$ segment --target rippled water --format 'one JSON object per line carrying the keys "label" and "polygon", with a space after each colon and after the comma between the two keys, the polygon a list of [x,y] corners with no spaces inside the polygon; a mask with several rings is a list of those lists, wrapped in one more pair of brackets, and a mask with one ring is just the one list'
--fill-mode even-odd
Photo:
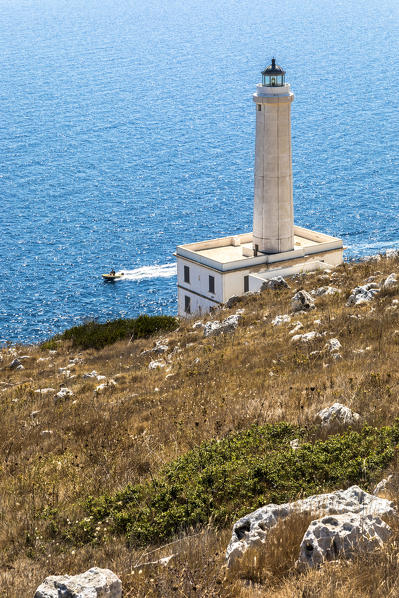
{"label": "rippled water", "polygon": [[[251,97],[260,71],[274,53],[286,71],[296,97],[292,112],[295,223],[343,237],[351,258],[398,245],[398,86],[399,4],[394,0],[345,2],[305,0],[202,1],[150,0],[143,2],[107,0],[0,0],[0,139],[1,157],[0,180],[0,262],[4,273],[0,280],[0,340],[37,341],[81,321],[84,317],[106,318],[143,313],[172,313],[177,310],[173,257],[175,244],[252,230],[254,124],[255,112]],[[101,273],[112,268],[130,271],[129,279],[112,285],[101,282]]]}

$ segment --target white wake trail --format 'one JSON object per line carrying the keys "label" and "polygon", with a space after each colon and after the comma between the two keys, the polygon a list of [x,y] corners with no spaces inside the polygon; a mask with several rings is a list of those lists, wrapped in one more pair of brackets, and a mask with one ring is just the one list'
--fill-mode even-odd
{"label": "white wake trail", "polygon": [[163,265],[145,266],[131,270],[121,270],[123,273],[123,278],[120,280],[130,280],[137,281],[149,279],[162,278],[168,278],[176,275],[177,271],[176,264],[165,264]]}

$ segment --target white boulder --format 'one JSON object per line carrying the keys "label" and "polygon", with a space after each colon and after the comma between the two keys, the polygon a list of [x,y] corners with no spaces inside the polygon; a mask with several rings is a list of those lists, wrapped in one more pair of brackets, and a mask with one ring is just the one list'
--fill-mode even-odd
{"label": "white boulder", "polygon": [[365,304],[372,300],[375,296],[381,290],[377,284],[373,282],[362,286],[359,286],[352,290],[346,304],[348,306]]}
{"label": "white boulder", "polygon": [[95,388],[95,392],[98,393],[100,393],[112,387],[116,387],[116,383],[112,378],[105,383],[103,383],[99,385]]}
{"label": "white boulder", "polygon": [[315,331],[311,331],[307,333],[294,335],[291,340],[293,342],[303,342],[305,343],[310,342],[322,336],[321,334]]}
{"label": "white boulder", "polygon": [[398,494],[399,486],[399,473],[395,473],[389,475],[378,483],[373,491],[373,495],[380,497],[385,497],[393,494],[396,495]]}
{"label": "white boulder", "polygon": [[344,490],[339,490],[335,492],[311,496],[294,502],[279,505],[271,504],[262,507],[238,520],[234,525],[231,539],[226,552],[227,565],[233,564],[234,560],[242,556],[249,547],[258,546],[265,543],[269,530],[276,526],[279,521],[294,513],[313,513],[323,515],[350,513],[359,513],[363,515],[394,516],[396,513],[392,502],[372,495],[364,491],[356,485]]}
{"label": "white boulder", "polygon": [[239,296],[234,295],[228,299],[225,305],[227,309],[229,309],[231,308],[242,300],[243,299]]}
{"label": "white boulder", "polygon": [[17,358],[16,358],[10,363],[9,368],[10,369],[20,369],[20,367],[21,365],[23,370],[23,367],[21,361]]}
{"label": "white boulder", "polygon": [[383,288],[386,289],[392,288],[396,286],[397,286],[398,282],[395,273],[391,273],[384,281],[382,284]]}
{"label": "white boulder", "polygon": [[96,370],[93,370],[93,371],[81,374],[84,379],[93,378],[97,378],[98,374]]}
{"label": "white boulder", "polygon": [[292,297],[291,302],[291,306],[292,312],[309,311],[315,308],[314,300],[311,295],[304,290],[300,290]]}
{"label": "white boulder", "polygon": [[162,354],[168,351],[169,348],[165,341],[160,341],[160,340],[156,342],[155,346],[152,350],[153,353],[158,354]]}
{"label": "white boulder", "polygon": [[47,577],[41,585],[37,589],[33,598],[122,598],[122,582],[111,570],[94,567],[84,573],[75,576],[63,575],[58,576],[54,575]]}
{"label": "white boulder", "polygon": [[55,389],[50,387],[46,388],[40,388],[34,391],[35,393],[42,394],[47,394],[53,392],[55,392]]}
{"label": "white boulder", "polygon": [[284,288],[289,288],[288,284],[282,276],[278,276],[270,279],[262,283],[262,285],[259,291],[263,291],[267,289],[271,289],[274,290]]}
{"label": "white boulder", "polygon": [[295,321],[295,325],[293,329],[289,331],[289,334],[292,335],[296,333],[299,330],[303,328],[303,324],[301,322],[297,321],[296,323]]}
{"label": "white boulder", "polygon": [[272,321],[272,325],[275,326],[276,326],[280,325],[284,323],[288,323],[291,321],[291,317],[288,315],[277,315]]}
{"label": "white boulder", "polygon": [[348,513],[339,515],[329,515],[311,522],[301,542],[297,567],[301,570],[318,567],[327,561],[333,561],[339,558],[350,558],[355,551],[371,551],[380,546],[389,539],[392,533],[391,529],[380,517],[371,515],[364,515],[360,513]]}
{"label": "white boulder", "polygon": [[360,415],[349,408],[337,402],[330,406],[322,410],[317,413],[316,418],[323,426],[327,426],[336,423],[347,425],[352,425],[360,419]]}
{"label": "white boulder", "polygon": [[320,287],[317,289],[311,291],[311,295],[316,297],[320,297],[326,295],[332,295],[341,293],[340,289],[339,289],[335,287],[327,286],[325,287]]}
{"label": "white boulder", "polygon": [[342,346],[340,342],[337,338],[333,338],[328,340],[325,346],[326,349],[332,353],[337,352],[342,348]]}
{"label": "white boulder", "polygon": [[166,364],[164,361],[158,360],[154,360],[150,362],[148,368],[151,370],[162,368],[163,368],[167,365]]}
{"label": "white boulder", "polygon": [[73,394],[72,390],[66,387],[62,387],[59,392],[55,395],[54,400],[56,401],[63,400],[69,398],[73,396]]}
{"label": "white boulder", "polygon": [[204,326],[204,337],[215,336],[224,333],[228,333],[232,332],[236,329],[241,318],[240,314],[233,314],[224,320],[220,321],[216,320],[207,322]]}

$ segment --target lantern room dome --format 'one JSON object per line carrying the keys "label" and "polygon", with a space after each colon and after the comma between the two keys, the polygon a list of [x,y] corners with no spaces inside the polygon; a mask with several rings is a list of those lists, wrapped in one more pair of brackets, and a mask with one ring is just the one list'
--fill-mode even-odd
{"label": "lantern room dome", "polygon": [[262,75],[274,74],[277,75],[285,75],[285,71],[282,68],[282,67],[276,64],[275,58],[272,58],[272,63],[268,66],[262,71]]}
{"label": "lantern room dome", "polygon": [[283,86],[285,83],[285,72],[282,67],[277,64],[275,58],[272,58],[271,64],[265,68],[262,72],[262,85],[269,87],[279,86]]}

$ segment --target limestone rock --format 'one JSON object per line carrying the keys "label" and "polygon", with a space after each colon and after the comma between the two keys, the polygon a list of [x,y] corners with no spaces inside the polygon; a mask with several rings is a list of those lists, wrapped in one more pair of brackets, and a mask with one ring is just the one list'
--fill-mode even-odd
{"label": "limestone rock", "polygon": [[399,250],[397,249],[388,249],[385,254],[387,258],[395,258],[399,256]]}
{"label": "limestone rock", "polygon": [[112,387],[114,387],[116,386],[116,382],[112,379],[111,379],[107,381],[109,382],[103,383],[101,384],[96,387],[95,390],[96,393],[100,393]]}
{"label": "limestone rock", "polygon": [[375,254],[377,255],[362,256],[364,257],[360,258],[360,261],[365,262],[377,262],[381,261],[382,257],[380,254]]}
{"label": "limestone rock", "polygon": [[288,315],[277,315],[272,321],[272,325],[275,326],[280,325],[284,323],[288,323],[291,321],[291,317]]}
{"label": "limestone rock", "polygon": [[10,363],[9,368],[10,369],[15,369],[19,368],[22,364],[20,360],[17,358],[16,358]]}
{"label": "limestone rock", "polygon": [[233,295],[233,296],[229,298],[225,304],[226,308],[230,309],[231,308],[233,307],[243,299],[239,296],[237,296]]}
{"label": "limestone rock", "polygon": [[382,284],[383,288],[386,289],[392,288],[396,286],[397,286],[398,282],[395,273],[391,273],[385,280]]}
{"label": "limestone rock", "polygon": [[351,294],[348,299],[346,305],[348,306],[365,304],[372,300],[375,296],[380,290],[377,284],[372,282],[362,286],[357,287],[351,291]]}
{"label": "limestone rock", "polygon": [[326,349],[332,353],[337,352],[342,348],[342,346],[340,342],[337,338],[333,338],[328,340],[325,346]]}
{"label": "limestone rock", "polygon": [[319,287],[318,289],[314,290],[311,291],[311,295],[316,297],[320,297],[326,295],[332,295],[337,294],[341,292],[339,288],[333,287],[328,286],[326,287]]}
{"label": "limestone rock", "polygon": [[360,550],[369,552],[380,546],[387,541],[392,533],[391,528],[377,516],[370,515],[364,515],[360,513],[348,513],[339,515],[329,515],[311,522],[301,543],[299,557],[297,565],[300,570],[317,567],[327,561],[332,561],[341,558],[350,558],[354,552]]}
{"label": "limestone rock", "polygon": [[93,378],[97,378],[98,374],[96,370],[93,370],[93,371],[85,373],[84,372],[82,376],[84,379]]}
{"label": "limestone rock", "polygon": [[364,515],[392,516],[396,514],[392,502],[372,495],[364,491],[356,485],[344,490],[339,490],[335,492],[311,496],[294,502],[279,505],[271,504],[262,507],[238,520],[234,525],[231,539],[226,552],[227,565],[233,564],[234,560],[242,556],[249,547],[258,546],[265,542],[269,531],[281,520],[294,513],[315,513],[323,515],[350,513],[360,513]]}
{"label": "limestone rock", "polygon": [[62,387],[59,392],[55,395],[54,400],[56,401],[63,400],[69,398],[73,396],[73,394],[72,390],[66,387]]}
{"label": "limestone rock", "polygon": [[296,333],[299,330],[303,328],[303,324],[301,322],[297,321],[293,329],[289,331],[289,334],[292,335]]}
{"label": "limestone rock", "polygon": [[54,575],[47,577],[41,585],[37,589],[33,598],[122,598],[122,585],[120,580],[111,570],[94,567],[84,573],[75,576],[63,575],[56,576]]}
{"label": "limestone rock", "polygon": [[373,495],[384,498],[392,494],[397,495],[399,490],[399,473],[394,473],[385,478],[378,483],[373,491]]}
{"label": "limestone rock", "polygon": [[318,412],[316,418],[323,426],[327,426],[336,423],[347,425],[352,425],[360,419],[360,415],[349,408],[337,402],[332,405]]}
{"label": "limestone rock", "polygon": [[260,290],[261,292],[267,289],[270,289],[275,290],[285,288],[289,288],[289,286],[285,279],[281,276],[277,276],[270,279],[262,283]]}
{"label": "limestone rock", "polygon": [[322,335],[319,333],[315,331],[310,331],[310,332],[302,334],[294,335],[291,340],[293,342],[309,342],[321,337]]}
{"label": "limestone rock", "polygon": [[151,371],[153,369],[164,368],[166,365],[167,364],[163,361],[159,360],[160,361],[154,360],[152,361],[151,361],[148,367]]}
{"label": "limestone rock", "polygon": [[236,329],[241,318],[240,314],[234,314],[222,321],[215,320],[207,322],[204,326],[204,337],[215,336],[219,335],[219,334],[232,332]]}
{"label": "limestone rock", "polygon": [[152,350],[153,353],[158,354],[162,354],[168,351],[169,349],[168,345],[166,343],[159,340],[158,340],[155,345],[155,346]]}
{"label": "limestone rock", "polygon": [[65,377],[70,377],[72,376],[71,369],[68,368],[70,367],[62,367],[58,368],[59,373],[65,375]]}
{"label": "limestone rock", "polygon": [[300,290],[294,295],[291,300],[291,304],[292,312],[306,311],[310,311],[310,310],[315,308],[314,301],[310,294],[304,290]]}
{"label": "limestone rock", "polygon": [[53,392],[55,392],[55,389],[50,387],[46,388],[40,388],[34,391],[36,393],[43,394],[47,394]]}

